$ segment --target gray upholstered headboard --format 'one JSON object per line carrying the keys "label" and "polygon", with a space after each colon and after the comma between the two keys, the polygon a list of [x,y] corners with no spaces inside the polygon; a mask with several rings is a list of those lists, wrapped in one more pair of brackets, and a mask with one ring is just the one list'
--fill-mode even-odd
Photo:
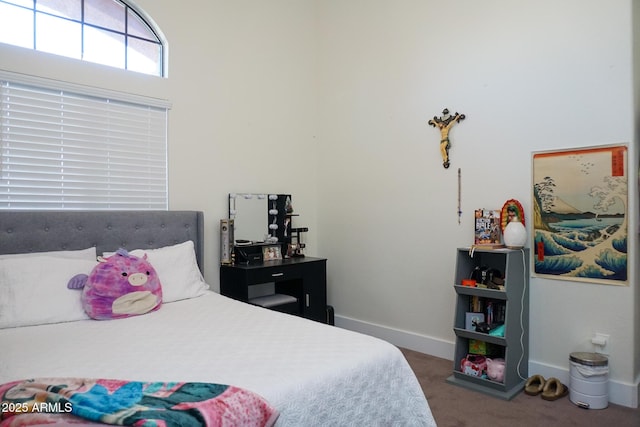
{"label": "gray upholstered headboard", "polygon": [[106,251],[114,251],[121,247],[128,250],[157,248],[176,244],[189,240],[194,242],[197,260],[200,270],[204,272],[204,235],[203,212],[198,211],[23,211],[0,210],[0,254],[84,249],[96,245],[98,255]]}

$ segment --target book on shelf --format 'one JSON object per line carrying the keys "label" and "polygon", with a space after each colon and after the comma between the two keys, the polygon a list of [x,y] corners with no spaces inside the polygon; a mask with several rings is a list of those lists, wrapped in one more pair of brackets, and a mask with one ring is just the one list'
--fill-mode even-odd
{"label": "book on shelf", "polygon": [[493,301],[488,301],[486,308],[486,322],[490,325],[501,324],[505,322],[506,307],[505,303]]}
{"label": "book on shelf", "polygon": [[476,296],[472,296],[469,300],[469,309],[466,314],[468,323],[470,313],[482,315],[482,320],[479,322],[485,322],[490,325],[500,324],[505,322],[506,314],[506,302],[499,300],[495,300]]}
{"label": "book on shelf", "polygon": [[479,296],[472,296],[469,302],[469,312],[480,313],[484,311],[484,298],[480,298]]}
{"label": "book on shelf", "polygon": [[504,247],[501,241],[501,211],[499,210],[476,209],[474,217],[475,224],[474,225],[475,234],[474,239],[474,246],[489,248],[500,248]]}

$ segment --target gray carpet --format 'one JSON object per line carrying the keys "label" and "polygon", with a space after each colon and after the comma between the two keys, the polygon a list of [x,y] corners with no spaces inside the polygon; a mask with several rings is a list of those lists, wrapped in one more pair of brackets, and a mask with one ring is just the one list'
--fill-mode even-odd
{"label": "gray carpet", "polygon": [[577,426],[575,427],[640,427],[640,410],[611,404],[607,408],[599,410],[582,409],[573,404],[567,396],[555,401],[547,401],[538,396],[534,397],[520,393],[510,401],[502,400],[447,383],[446,379],[451,373],[453,366],[451,361],[405,349],[401,349],[416,375],[426,396],[435,419],[439,427],[536,427],[540,426],[557,427]]}

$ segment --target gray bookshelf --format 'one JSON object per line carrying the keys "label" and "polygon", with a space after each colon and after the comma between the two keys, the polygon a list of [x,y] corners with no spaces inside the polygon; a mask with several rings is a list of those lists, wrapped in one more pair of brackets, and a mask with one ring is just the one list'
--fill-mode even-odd
{"label": "gray bookshelf", "polygon": [[[509,401],[522,390],[528,376],[529,308],[529,249],[485,249],[476,247],[472,253],[469,248],[457,248],[454,286],[456,297],[454,325],[455,339],[455,351],[452,375],[447,378],[447,382]],[[469,340],[479,341],[492,348],[496,357],[505,358],[505,373],[503,383],[488,379],[465,374],[460,369],[461,360],[469,354]],[[504,308],[503,312],[505,329],[504,337],[498,337],[465,328],[466,313],[471,311],[472,301],[475,297],[486,307],[488,302]],[[485,267],[500,271],[504,277],[504,284],[501,289],[461,286],[462,279],[469,279],[476,267]]]}

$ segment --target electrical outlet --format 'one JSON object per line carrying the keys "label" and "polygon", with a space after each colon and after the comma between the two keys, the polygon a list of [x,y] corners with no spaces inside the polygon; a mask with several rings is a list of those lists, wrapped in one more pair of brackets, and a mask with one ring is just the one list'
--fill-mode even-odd
{"label": "electrical outlet", "polygon": [[597,353],[609,354],[611,345],[610,342],[610,335],[596,332],[592,338],[591,341],[594,346]]}

